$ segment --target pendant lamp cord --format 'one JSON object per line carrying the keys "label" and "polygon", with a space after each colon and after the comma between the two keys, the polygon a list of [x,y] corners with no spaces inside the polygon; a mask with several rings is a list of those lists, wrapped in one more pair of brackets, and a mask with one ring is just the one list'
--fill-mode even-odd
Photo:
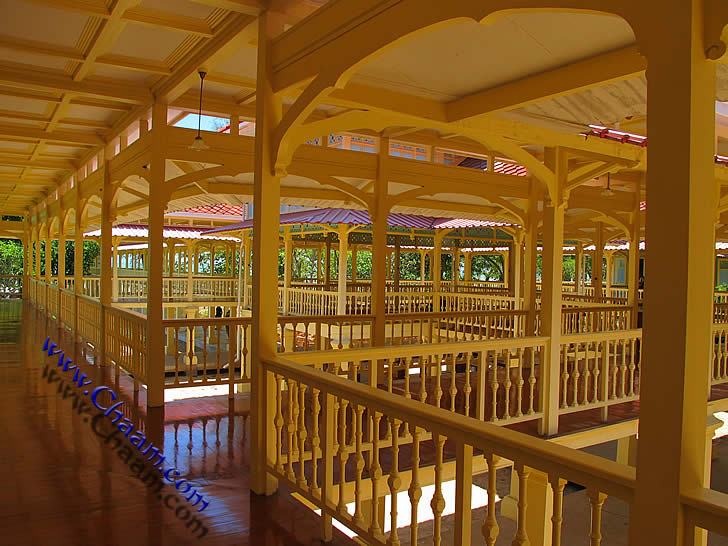
{"label": "pendant lamp cord", "polygon": [[201,127],[201,114],[202,102],[203,86],[204,80],[206,73],[202,71],[199,72],[200,78],[200,92],[199,97],[198,120],[198,132],[197,136],[200,137]]}

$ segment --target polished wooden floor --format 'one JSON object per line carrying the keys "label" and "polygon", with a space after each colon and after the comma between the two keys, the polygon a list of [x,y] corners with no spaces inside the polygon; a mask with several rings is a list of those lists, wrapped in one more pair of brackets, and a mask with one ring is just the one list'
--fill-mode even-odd
{"label": "polished wooden floor", "polygon": [[[92,430],[89,422],[74,413],[70,399],[64,400],[56,387],[42,377],[43,367],[56,360],[43,355],[40,349],[46,336],[61,338],[57,325],[18,300],[0,300],[0,429],[2,436],[0,455],[5,491],[0,498],[0,546],[108,546],[143,545],[156,546],[197,544],[216,545],[317,545],[320,525],[318,517],[283,492],[268,498],[249,494],[248,401],[242,396],[229,403],[227,396],[169,402],[164,413],[146,415],[135,410],[131,418],[151,437],[163,438],[164,455],[184,475],[188,474],[210,503],[202,515],[209,534],[200,539],[135,478],[127,467]],[[109,369],[87,364],[83,367],[96,384],[117,385],[129,408],[134,407],[132,385],[122,377],[117,380]],[[92,359],[62,335],[62,348],[79,362]],[[353,544],[349,539],[337,533],[334,544]]]}

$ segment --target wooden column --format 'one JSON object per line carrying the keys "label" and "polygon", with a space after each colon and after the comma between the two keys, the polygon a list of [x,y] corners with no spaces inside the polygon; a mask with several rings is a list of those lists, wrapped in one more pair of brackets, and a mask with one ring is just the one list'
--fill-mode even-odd
{"label": "wooden column", "polygon": [[512,256],[510,260],[510,271],[513,272],[509,281],[509,289],[515,300],[515,309],[521,309],[523,305],[522,296],[523,298],[523,247],[524,235],[523,230],[519,230],[515,233],[513,244],[511,247]]}
{"label": "wooden column", "polygon": [[[540,433],[546,435],[556,434],[558,430],[558,422],[560,366],[561,313],[562,295],[563,236],[565,203],[561,202],[554,202],[547,198],[544,205],[542,274],[541,311],[541,334],[550,338],[540,375],[543,397],[542,401],[544,416],[540,424]],[[568,165],[565,152],[559,149],[547,149],[545,153],[546,165],[557,174],[557,179],[563,179],[568,173]]]}
{"label": "wooden column", "polygon": [[98,349],[101,365],[106,365],[106,340],[107,334],[106,330],[105,311],[111,305],[112,295],[112,284],[115,280],[112,275],[113,246],[112,235],[114,216],[112,205],[114,189],[112,185],[109,161],[103,165],[103,179],[101,217],[101,235],[100,239],[101,253],[100,286],[101,319],[100,328],[100,345]]}
{"label": "wooden column", "polygon": [[270,42],[273,28],[267,11],[262,11],[258,20],[258,44],[254,177],[253,299],[252,318],[251,431],[251,490],[258,494],[273,494],[277,488],[277,481],[268,474],[265,466],[275,458],[275,442],[273,422],[275,411],[276,385],[271,374],[264,373],[263,360],[276,356],[277,346],[279,225],[280,219],[280,173],[274,171],[275,158],[272,146],[275,131],[282,118],[282,100],[271,91],[272,71],[270,55]]}
{"label": "wooden column", "polygon": [[420,250],[419,249],[420,263],[420,279],[423,283],[426,279],[426,251]]}
{"label": "wooden column", "polygon": [[614,263],[614,251],[605,251],[604,256],[605,256],[606,266],[605,293],[605,297],[611,297],[612,295],[611,291],[613,274],[612,270]]}
{"label": "wooden column", "polygon": [[357,245],[351,245],[352,272],[351,279],[352,283],[357,283],[357,255],[358,249]]}
{"label": "wooden column", "polygon": [[400,236],[395,236],[395,244],[393,266],[393,284],[394,292],[400,292],[401,268],[401,240]]}
{"label": "wooden column", "polygon": [[583,262],[583,244],[577,241],[575,249],[575,260],[574,279],[575,293],[579,294],[583,294],[583,275],[584,271]]}
{"label": "wooden column", "polygon": [[337,314],[342,315],[347,314],[347,303],[346,299],[347,289],[347,268],[348,246],[348,227],[341,223],[338,227],[338,297]]}
{"label": "wooden column", "polygon": [[[369,211],[373,223],[372,230],[372,313],[375,318],[373,341],[373,346],[383,346],[385,335],[385,307],[387,270],[386,265],[387,249],[387,226],[389,210],[387,202],[389,174],[389,137],[382,136],[380,140],[380,151],[377,162],[377,177],[374,182],[374,209]],[[377,380],[375,367],[372,366],[373,372],[369,378],[370,384],[375,385]]]}
{"label": "wooden column", "polygon": [[51,246],[50,225],[48,225],[45,231],[45,239],[44,243],[45,251],[45,271],[44,275],[46,283],[50,284],[52,275],[52,257]]}
{"label": "wooden column", "polygon": [[537,312],[536,307],[536,299],[537,295],[536,288],[537,246],[538,238],[538,205],[540,190],[536,181],[532,180],[529,195],[528,215],[524,238],[524,282],[523,303],[524,309],[528,311],[527,319],[526,323],[527,335],[534,335],[535,331],[536,316]]}
{"label": "wooden column", "polygon": [[603,269],[604,247],[603,226],[600,221],[597,226],[594,244],[595,244],[595,249],[593,253],[592,266],[592,285],[594,288],[594,295],[598,298],[602,298],[603,294]]}
{"label": "wooden column", "polygon": [[289,228],[284,228],[284,261],[283,266],[284,270],[283,279],[283,314],[286,315],[289,313],[289,291],[291,286],[293,267],[293,241]]}
{"label": "wooden column", "polygon": [[59,289],[65,289],[65,279],[66,255],[65,251],[66,243],[66,238],[64,222],[64,214],[62,209],[59,218],[58,250],[58,272],[57,277]]}
{"label": "wooden column", "polygon": [[642,351],[649,362],[641,369],[639,447],[637,455],[637,483],[630,513],[630,546],[695,544],[701,535],[687,528],[680,498],[682,493],[703,487],[707,469],[705,433],[712,343],[711,338],[713,291],[710,274],[714,259],[713,241],[717,202],[714,178],[714,156],[716,66],[705,58],[705,4],[699,0],[666,0],[660,3],[660,17],[644,17],[640,48],[646,52],[649,66],[647,130],[650,137],[648,152],[646,238],[650,267],[649,289],[646,293]]}
{"label": "wooden column", "polygon": [[441,309],[441,299],[440,295],[442,275],[442,246],[445,234],[444,232],[436,232],[433,239],[433,260],[431,266],[431,273],[433,282],[433,286],[432,290],[434,299],[433,304],[433,311],[438,313]]}
{"label": "wooden column", "polygon": [[147,286],[147,407],[160,407],[164,405],[164,379],[165,347],[163,325],[163,237],[164,215],[167,202],[166,191],[164,187],[165,175],[167,112],[167,104],[156,102],[152,109],[151,158],[149,168],[149,220],[148,243]]}
{"label": "wooden column", "polygon": [[241,262],[243,268],[242,277],[242,306],[246,309],[251,306],[248,287],[250,286],[250,255],[251,239],[250,234],[246,232],[243,237],[243,246],[242,250],[243,254],[243,258]]}
{"label": "wooden column", "polygon": [[118,272],[119,266],[119,256],[118,247],[120,243],[120,239],[116,238],[112,238],[112,272],[113,272],[111,297],[114,302],[118,301],[119,295],[119,276]]}
{"label": "wooden column", "polygon": [[632,215],[632,221],[630,225],[628,260],[627,268],[628,268],[627,278],[628,292],[628,305],[631,309],[632,319],[632,328],[638,328],[639,300],[639,271],[640,251],[639,247],[640,241],[640,212],[639,208],[641,199],[640,192],[640,186],[637,182]]}
{"label": "wooden column", "polygon": [[331,234],[327,232],[326,239],[325,247],[324,268],[325,268],[324,275],[326,290],[329,290],[331,282]]}

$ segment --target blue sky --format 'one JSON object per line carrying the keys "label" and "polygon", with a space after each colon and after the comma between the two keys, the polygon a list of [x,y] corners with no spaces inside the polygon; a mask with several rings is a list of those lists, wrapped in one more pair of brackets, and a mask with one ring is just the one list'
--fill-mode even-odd
{"label": "blue sky", "polygon": [[[217,131],[218,127],[227,125],[230,121],[228,119],[205,115],[203,113],[202,117],[201,130],[206,131]],[[197,129],[198,119],[198,114],[189,114],[174,125],[178,127]]]}

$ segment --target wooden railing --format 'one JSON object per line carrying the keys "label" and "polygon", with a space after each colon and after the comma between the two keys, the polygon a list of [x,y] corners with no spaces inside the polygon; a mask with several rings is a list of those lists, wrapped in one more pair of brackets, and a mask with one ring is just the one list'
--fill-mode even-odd
{"label": "wooden railing", "polygon": [[728,382],[728,324],[722,323],[712,325],[712,354],[713,358],[712,365],[712,384],[715,385]]}
{"label": "wooden railing", "polygon": [[100,347],[101,337],[102,313],[102,305],[97,299],[86,296],[77,296],[77,333],[79,337],[92,345],[96,348]]}
{"label": "wooden railing", "polygon": [[0,275],[0,298],[21,298],[23,295],[23,275]]}
{"label": "wooden railing", "polygon": [[568,308],[562,309],[562,314],[561,331],[565,334],[570,334],[607,331],[612,330],[625,330],[633,326],[632,319],[632,308],[625,306],[600,306],[598,307],[586,307]]}
{"label": "wooden railing", "polygon": [[64,327],[70,330],[74,330],[76,322],[76,296],[72,291],[65,289],[60,289],[60,321]]}
{"label": "wooden railing", "polygon": [[[641,369],[641,359],[642,329],[635,330],[599,332],[565,335],[561,337],[560,365],[559,413],[563,414],[595,408],[602,408],[604,418],[610,405],[638,400]],[[554,396],[546,392],[545,396]]]}
{"label": "wooden railing", "polygon": [[427,343],[441,343],[455,341],[473,341],[487,339],[522,337],[526,335],[527,311],[507,310],[484,311],[402,314],[387,316],[385,321],[388,344],[397,345]]}
{"label": "wooden railing", "polygon": [[135,388],[138,389],[140,383],[147,384],[147,321],[144,315],[129,310],[106,306],[103,310],[104,321],[105,343],[106,356],[133,377]]}
{"label": "wooden railing", "polygon": [[389,392],[465,415],[471,415],[481,420],[505,424],[541,418],[542,411],[537,394],[539,389],[537,368],[549,339],[540,337],[515,338],[444,344],[429,344],[393,347],[379,347],[288,355],[291,361],[325,370],[336,375],[343,375],[355,382],[363,381],[378,384]]}
{"label": "wooden railing", "polygon": [[[526,507],[529,503],[528,481],[536,472],[540,481],[550,484],[554,508],[552,545],[561,546],[564,485],[569,481],[585,487],[592,517],[588,532],[593,544],[599,544],[603,504],[608,495],[631,503],[635,485],[635,469],[592,455],[547,442],[537,442],[523,434],[424,403],[414,404],[403,396],[372,388],[338,376],[343,371],[335,364],[325,371],[282,358],[265,359],[263,369],[275,386],[275,400],[263,410],[261,429],[268,435],[269,451],[263,455],[267,471],[322,512],[324,541],[331,538],[333,517],[369,544],[398,544],[402,539],[417,545],[425,533],[437,544],[496,543],[501,529],[513,528],[505,538],[517,545],[529,544]],[[517,519],[515,528],[499,525],[496,505],[499,468],[512,464],[520,485],[516,505]],[[482,538],[472,537],[471,495],[474,475],[486,473],[487,504],[483,509]],[[455,501],[446,500],[445,489],[454,478]],[[455,513],[455,517],[445,525],[445,514]],[[403,506],[401,495],[409,497],[409,506]],[[384,511],[384,497],[388,497],[390,510]],[[424,377],[435,384],[440,375]],[[443,368],[438,360],[433,372]],[[424,495],[425,486],[433,492]]]}

